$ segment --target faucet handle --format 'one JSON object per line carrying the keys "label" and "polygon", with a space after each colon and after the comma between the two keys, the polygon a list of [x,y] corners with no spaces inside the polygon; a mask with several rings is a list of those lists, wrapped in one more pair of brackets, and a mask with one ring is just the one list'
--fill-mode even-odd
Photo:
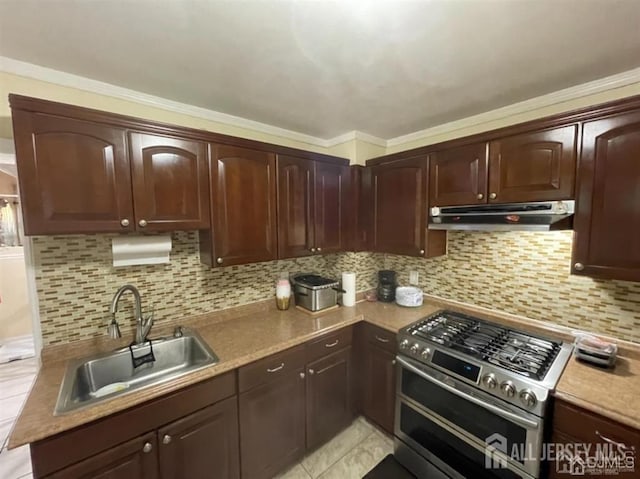
{"label": "faucet handle", "polygon": [[153,321],[155,313],[155,309],[152,305],[150,314],[146,317],[143,317],[144,322],[149,321]]}

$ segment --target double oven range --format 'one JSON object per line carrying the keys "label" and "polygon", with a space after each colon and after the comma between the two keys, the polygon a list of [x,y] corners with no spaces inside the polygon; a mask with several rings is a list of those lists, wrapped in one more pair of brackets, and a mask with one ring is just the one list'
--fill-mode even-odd
{"label": "double oven range", "polygon": [[418,477],[438,478],[538,478],[541,471],[541,455],[545,429],[545,421],[551,392],[555,387],[572,351],[570,344],[539,337],[453,311],[440,311],[401,330],[398,336],[399,342],[394,454],[397,460]]}

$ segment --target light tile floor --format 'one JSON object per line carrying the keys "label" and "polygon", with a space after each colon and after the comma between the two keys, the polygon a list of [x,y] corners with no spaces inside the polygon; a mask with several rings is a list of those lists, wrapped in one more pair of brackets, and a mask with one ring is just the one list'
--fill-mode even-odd
{"label": "light tile floor", "polygon": [[308,455],[304,459],[282,474],[276,479],[360,479],[387,455],[393,452],[393,441],[387,434],[382,432],[368,422],[363,418],[358,418],[346,429],[326,444]]}
{"label": "light tile floor", "polygon": [[32,477],[30,455],[28,445],[12,450],[7,450],[6,445],[9,434],[26,398],[34,380],[39,366],[37,358],[32,358],[0,364],[0,479],[27,479]]}

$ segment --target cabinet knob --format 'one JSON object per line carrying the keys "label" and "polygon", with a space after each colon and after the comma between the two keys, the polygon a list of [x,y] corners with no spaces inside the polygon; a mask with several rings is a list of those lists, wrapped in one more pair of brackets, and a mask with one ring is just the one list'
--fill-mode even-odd
{"label": "cabinet knob", "polygon": [[497,193],[493,192],[489,194],[489,199],[496,199],[497,197]]}
{"label": "cabinet knob", "polygon": [[316,373],[315,372],[313,369],[309,369],[308,372],[311,376],[312,375]]}
{"label": "cabinet knob", "polygon": [[477,199],[480,200],[484,199],[484,195],[482,193],[478,193],[480,194],[477,194]]}
{"label": "cabinet knob", "polygon": [[218,257],[216,260],[216,263],[219,264],[223,264],[223,259],[222,257]]}
{"label": "cabinet knob", "polygon": [[152,451],[153,447],[151,443],[150,442],[146,442],[143,447],[143,451],[144,453],[148,453]]}
{"label": "cabinet knob", "polygon": [[140,227],[146,227],[147,225],[147,221],[143,219],[141,219],[138,223]]}
{"label": "cabinet knob", "polygon": [[300,372],[299,375],[301,379],[304,379],[305,378],[305,374],[304,372]]}
{"label": "cabinet knob", "polygon": [[312,247],[311,249],[310,247],[310,251],[313,253],[317,252],[316,251],[316,248]]}
{"label": "cabinet knob", "polygon": [[396,360],[395,359],[391,361],[392,366],[393,365],[396,365]]}
{"label": "cabinet knob", "polygon": [[419,252],[420,255],[424,255],[425,251],[424,249],[421,249]]}
{"label": "cabinet knob", "polygon": [[130,223],[128,219],[125,218],[121,220],[120,223],[122,227],[126,227],[129,226]]}
{"label": "cabinet knob", "polygon": [[172,441],[172,437],[170,435],[166,434],[163,437],[162,442],[164,445],[168,444]]}
{"label": "cabinet knob", "polygon": [[321,252],[322,250],[319,246],[317,249],[317,252]]}
{"label": "cabinet knob", "polygon": [[578,262],[574,264],[574,269],[577,271],[583,271],[584,269],[584,265],[582,263]]}

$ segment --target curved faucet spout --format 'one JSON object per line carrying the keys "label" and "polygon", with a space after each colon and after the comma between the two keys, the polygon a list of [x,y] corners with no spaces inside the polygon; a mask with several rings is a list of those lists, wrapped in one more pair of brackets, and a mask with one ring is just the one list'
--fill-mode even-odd
{"label": "curved faucet spout", "polygon": [[141,296],[137,288],[130,284],[126,284],[118,289],[113,298],[110,309],[111,314],[113,315],[117,312],[118,304],[122,296],[126,291],[130,291],[134,296],[135,305],[134,303],[135,312],[134,310],[136,324],[136,335],[135,344],[142,344],[145,342],[148,335],[153,324],[153,312],[148,318],[143,318],[142,313]]}

